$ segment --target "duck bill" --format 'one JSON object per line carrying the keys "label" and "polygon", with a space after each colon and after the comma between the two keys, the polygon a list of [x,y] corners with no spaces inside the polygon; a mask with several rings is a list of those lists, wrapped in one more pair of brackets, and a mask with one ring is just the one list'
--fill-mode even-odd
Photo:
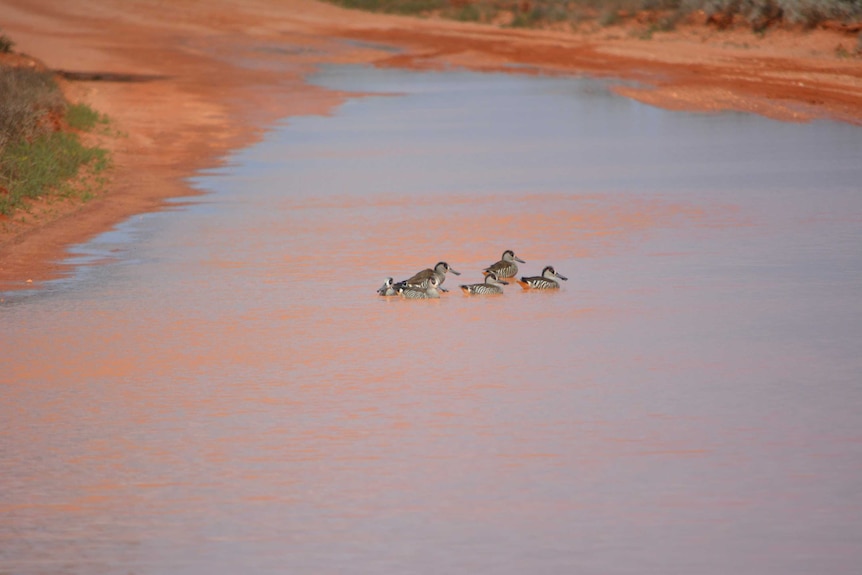
{"label": "duck bill", "polygon": [[518,257],[514,256],[516,257],[513,257],[514,260],[520,263],[526,263],[526,262]]}
{"label": "duck bill", "polygon": [[456,275],[461,275],[461,273],[457,271],[450,267],[449,270],[452,273]]}
{"label": "duck bill", "polygon": [[568,280],[568,278],[559,274],[554,274],[560,279],[566,281]]}
{"label": "duck bill", "polygon": [[509,282],[501,280],[497,280],[500,281],[498,282],[504,285],[509,285]]}

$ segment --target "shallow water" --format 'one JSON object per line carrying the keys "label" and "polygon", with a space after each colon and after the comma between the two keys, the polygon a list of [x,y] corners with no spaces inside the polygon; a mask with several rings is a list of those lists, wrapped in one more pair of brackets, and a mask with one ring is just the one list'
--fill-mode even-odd
{"label": "shallow water", "polygon": [[[208,194],[178,202],[174,210],[138,216],[74,251],[69,276],[33,291],[2,294],[0,343],[4,352],[0,410],[0,573],[361,573],[846,574],[862,564],[862,385],[862,163],[862,130],[834,123],[784,124],[742,114],[697,115],[666,112],[611,95],[602,82],[580,79],[329,67],[313,79],[324,87],[382,94],[351,99],[331,117],[297,117],[273,130],[262,144],[235,154],[228,165],[194,180]],[[466,297],[455,286],[473,282],[507,248],[523,257],[522,276],[552,264],[569,279],[557,293],[529,293],[512,284],[501,297]],[[449,293],[434,302],[381,298],[373,293],[388,275],[401,279],[444,259],[463,275],[447,277]]]}

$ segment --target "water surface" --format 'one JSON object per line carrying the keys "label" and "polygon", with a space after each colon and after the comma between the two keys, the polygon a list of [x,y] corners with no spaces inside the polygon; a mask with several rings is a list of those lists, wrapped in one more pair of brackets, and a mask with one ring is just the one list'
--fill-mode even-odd
{"label": "water surface", "polygon": [[[359,573],[846,574],[862,564],[862,419],[862,193],[862,130],[836,123],[785,124],[743,114],[698,115],[666,112],[611,95],[604,83],[583,79],[329,67],[313,78],[321,86],[381,95],[351,99],[331,117],[294,118],[272,130],[265,141],[194,181],[207,195],[185,200],[169,211],[138,216],[73,251],[70,276],[33,291],[3,294],[0,341],[4,354],[0,409],[0,573]],[[549,263],[570,278],[557,293],[529,293],[512,284],[501,297],[466,297],[455,286],[475,282],[506,248],[526,260],[521,274],[534,275]],[[410,301],[374,295],[387,275],[399,280],[442,259],[463,274],[446,279],[451,291],[438,301]]]}

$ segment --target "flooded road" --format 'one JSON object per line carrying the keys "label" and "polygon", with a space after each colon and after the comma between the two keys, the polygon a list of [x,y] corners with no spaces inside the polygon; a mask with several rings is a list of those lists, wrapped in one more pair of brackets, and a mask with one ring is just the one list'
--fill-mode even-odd
{"label": "flooded road", "polygon": [[[328,117],[294,118],[194,183],[207,194],[180,200],[171,211],[142,215],[74,250],[68,277],[29,292],[4,293],[0,310],[3,384],[0,406],[0,573],[357,573],[847,574],[862,564],[862,376],[862,129],[833,123],[785,124],[741,114],[697,115],[666,112],[611,95],[604,83],[583,79],[388,70],[346,66],[324,68],[312,81],[326,87],[362,93]],[[467,297],[456,286],[474,282],[508,248],[526,261],[518,275],[536,275],[549,263],[570,279],[556,292],[526,292],[511,284],[502,296]],[[374,295],[387,275],[399,280],[443,260],[463,274],[447,278],[442,299],[413,301]]]}

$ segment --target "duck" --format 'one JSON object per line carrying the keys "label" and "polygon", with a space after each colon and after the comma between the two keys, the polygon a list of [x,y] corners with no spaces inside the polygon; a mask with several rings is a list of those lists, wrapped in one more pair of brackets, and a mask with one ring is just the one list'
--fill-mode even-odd
{"label": "duck", "polygon": [[[444,261],[442,261],[436,264],[434,268],[427,268],[415,274],[408,279],[395,284],[396,289],[407,286],[424,288],[428,287],[431,278],[436,277],[438,281],[437,285],[441,286],[445,279],[447,271],[457,275],[461,274]],[[440,290],[444,292],[448,291],[441,287]]]}
{"label": "duck", "polygon": [[411,285],[407,284],[399,287],[397,291],[400,296],[407,299],[425,299],[440,298],[440,294],[438,290],[439,282],[436,276],[433,276],[427,280],[427,286],[425,287]]}
{"label": "duck", "polygon": [[494,272],[488,272],[483,283],[464,285],[459,286],[465,293],[470,295],[489,294],[503,294],[503,285],[508,285],[508,282],[500,280]]}
{"label": "duck", "polygon": [[514,262],[526,263],[525,261],[517,257],[512,250],[505,250],[502,255],[501,260],[493,264],[484,270],[484,274],[493,273],[499,278],[507,278],[516,276],[518,272],[518,265]]}
{"label": "duck", "polygon": [[557,273],[553,266],[548,265],[544,268],[541,276],[523,277],[517,282],[525,289],[559,289],[560,286],[558,280],[562,280],[567,281],[568,278]]}
{"label": "duck", "polygon": [[394,286],[394,281],[392,277],[388,277],[385,282],[377,291],[378,294],[382,296],[393,296],[398,295],[398,291]]}

